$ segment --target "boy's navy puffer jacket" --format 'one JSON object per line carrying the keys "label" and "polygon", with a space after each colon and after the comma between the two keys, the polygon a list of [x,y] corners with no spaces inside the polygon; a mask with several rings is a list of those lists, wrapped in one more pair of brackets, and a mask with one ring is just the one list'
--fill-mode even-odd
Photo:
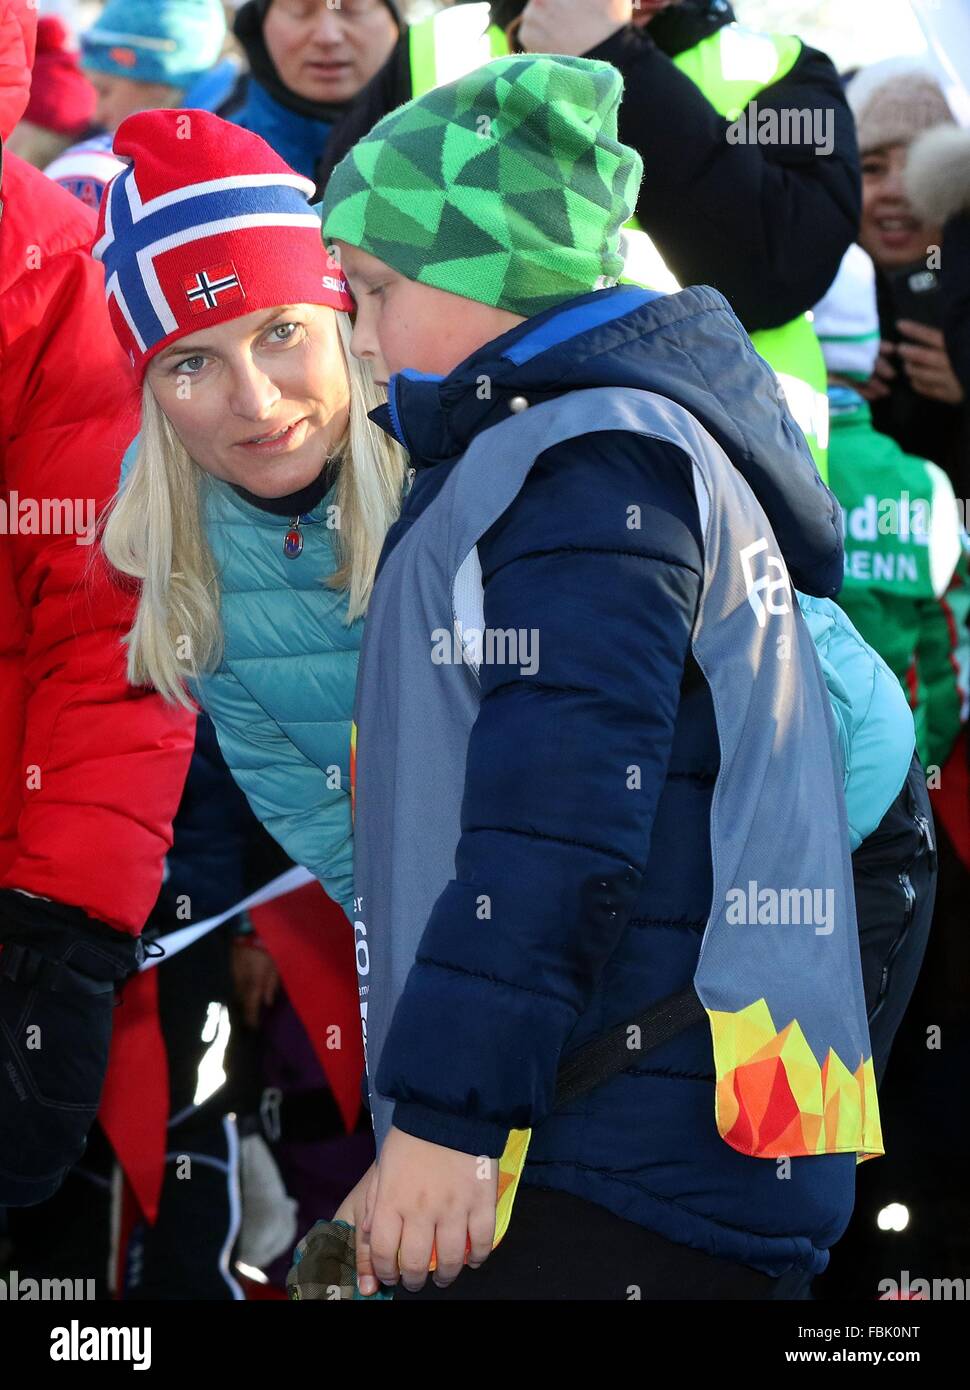
{"label": "boy's navy puffer jacket", "polygon": [[[709,687],[691,656],[690,639],[702,583],[702,539],[689,457],[668,443],[619,432],[597,432],[549,450],[538,459],[515,502],[479,543],[487,628],[541,631],[542,683],[519,681],[507,666],[482,664],[481,710],[470,738],[457,865],[462,881],[501,885],[493,919],[518,923],[503,955],[490,939],[486,972],[470,934],[456,927],[448,949],[463,969],[460,1018],[455,1007],[456,976],[419,951],[380,1055],[375,1089],[395,1100],[394,1125],[429,1141],[480,1154],[519,1099],[505,1094],[494,1057],[498,1033],[509,1056],[562,1037],[565,1006],[583,1000],[567,1032],[563,1055],[691,984],[713,893],[709,820],[720,751]],[[643,292],[623,286],[582,297],[529,320],[477,352],[443,380],[405,371],[392,379],[388,405],[374,414],[410,451],[417,476],[382,558],[423,511],[476,434],[508,417],[513,397],[536,404],[577,388],[622,386],[654,391],[680,402],[704,424],[743,474],[772,523],[795,586],[813,596],[832,597],[841,584],[843,558],[839,506],[815,474],[792,468],[768,374],[759,374],[754,392],[746,337],[722,295],[704,286],[643,303]],[[788,1168],[741,1154],[719,1137],[715,1123],[713,1058],[709,1029],[701,1024],[535,1127],[522,1182],[573,1193],[677,1242],[778,1275],[796,1267],[820,1273],[849,1219],[854,1199],[854,1154],[795,1157]],[[605,960],[591,938],[581,886],[599,873],[603,849],[644,872],[616,924],[615,945]],[[617,549],[615,520],[633,506],[642,521]],[[629,800],[625,780],[629,764],[642,765],[644,792]]]}

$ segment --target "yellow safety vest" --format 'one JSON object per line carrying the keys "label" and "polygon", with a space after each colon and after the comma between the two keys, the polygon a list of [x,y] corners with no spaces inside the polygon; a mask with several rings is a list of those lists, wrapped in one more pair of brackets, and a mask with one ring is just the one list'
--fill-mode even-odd
{"label": "yellow safety vest", "polygon": [[[718,113],[732,122],[758,93],[788,74],[802,50],[801,41],[795,37],[758,33],[733,22],[673,59],[674,64],[698,87]],[[417,96],[465,75],[495,57],[509,54],[507,35],[490,21],[490,5],[480,3],[456,5],[412,27],[409,32],[412,96]],[[784,325],[750,334],[757,351],[772,367],[784,391],[790,411],[805,434],[822,477],[826,480],[829,431],[827,375],[823,356],[808,313]],[[623,232],[624,280],[671,293],[682,288],[653,243],[634,218]]]}

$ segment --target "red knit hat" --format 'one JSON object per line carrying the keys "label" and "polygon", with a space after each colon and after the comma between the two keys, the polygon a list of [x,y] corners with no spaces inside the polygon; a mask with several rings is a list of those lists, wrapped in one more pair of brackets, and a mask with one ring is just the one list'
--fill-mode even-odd
{"label": "red knit hat", "polygon": [[46,130],[65,135],[78,135],[85,130],[93,118],[97,100],[95,89],[80,68],[78,54],[71,46],[68,32],[61,20],[52,14],[38,18],[37,44],[30,95],[24,119]]}
{"label": "red knit hat", "polygon": [[202,110],[169,109],[140,112],[125,119],[116,132],[112,151],[131,165],[111,181],[102,200],[93,255],[104,263],[110,320],[141,382],[150,359],[178,338],[259,310],[287,304],[313,303],[349,312],[354,306],[345,278],[324,247],[320,220],[307,204],[315,185],[289,167],[262,138]]}

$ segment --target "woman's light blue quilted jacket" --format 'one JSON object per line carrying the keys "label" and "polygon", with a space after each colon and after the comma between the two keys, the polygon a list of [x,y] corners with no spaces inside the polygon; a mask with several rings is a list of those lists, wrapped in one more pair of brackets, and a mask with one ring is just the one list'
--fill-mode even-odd
{"label": "woman's light blue quilted jacket", "polygon": [[[351,916],[353,889],[349,767],[351,719],[363,620],[346,625],[347,599],[321,582],[335,569],[334,531],[328,523],[333,496],[329,492],[301,525],[305,546],[296,560],[285,557],[282,544],[290,522],[250,505],[221,480],[204,477],[201,489],[204,526],[219,575],[225,650],[220,668],[191,685],[192,694],[213,718],[222,755],[257,816],[290,857],[313,873]],[[134,459],[136,440],[124,458],[122,482]]]}

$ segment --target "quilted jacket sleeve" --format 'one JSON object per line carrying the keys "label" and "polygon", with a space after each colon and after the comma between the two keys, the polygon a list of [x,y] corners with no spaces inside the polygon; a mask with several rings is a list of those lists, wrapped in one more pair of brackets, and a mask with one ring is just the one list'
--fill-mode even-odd
{"label": "quilted jacket sleeve", "polygon": [[5,621],[20,629],[15,639],[22,692],[15,852],[0,883],[73,906],[119,930],[139,933],[158,894],[163,864],[194,741],[194,714],[167,706],[155,692],[127,684],[123,640],[134,619],[134,594],[111,582],[89,528],[115,492],[121,451],[136,429],[129,372],[105,312],[102,268],[80,247],[89,230],[87,210],[14,156],[4,160],[4,256],[9,266],[17,238],[35,224],[37,237],[60,237],[58,248],[24,259],[24,272],[5,290],[0,308],[0,480],[7,496],[55,504],[72,524],[4,535],[0,560],[0,595]]}
{"label": "quilted jacket sleeve", "polygon": [[[480,542],[486,630],[519,633],[519,661],[511,665],[481,664],[481,707],[470,737],[456,872],[432,911],[378,1064],[376,1090],[397,1100],[394,1123],[410,1134],[469,1153],[500,1155],[509,1129],[535,1125],[550,1110],[560,1055],[632,913],[647,863],[656,807],[666,777],[684,667],[702,584],[701,544],[689,460],[672,445],[606,431],[551,449],[536,462],[516,502]],[[638,507],[639,528],[630,527],[630,506]]]}
{"label": "quilted jacket sleeve", "polygon": [[223,668],[193,685],[193,693],[212,718],[224,759],[259,820],[293,860],[315,874],[327,892],[352,920],[353,860],[350,794],[338,768],[327,773],[304,755],[232,672]]}

